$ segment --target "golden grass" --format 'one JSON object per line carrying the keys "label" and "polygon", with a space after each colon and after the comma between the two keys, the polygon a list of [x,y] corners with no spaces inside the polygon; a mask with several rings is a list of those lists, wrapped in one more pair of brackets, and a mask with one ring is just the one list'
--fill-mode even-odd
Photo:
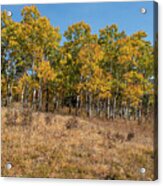
{"label": "golden grass", "polygon": [[[6,108],[2,108],[2,176],[27,177],[77,178],[94,179],[123,179],[146,180],[154,180],[154,164],[153,141],[153,129],[152,125],[147,123],[139,126],[135,121],[127,122],[122,120],[110,121],[101,120],[96,118],[90,120],[77,117],[56,115],[49,113],[38,113],[40,112],[30,113],[32,118],[28,118],[28,111],[23,111],[27,113],[24,117],[23,113],[16,109],[7,110]],[[9,170],[6,169],[6,162],[11,162],[13,167]],[[138,171],[142,167],[146,167],[146,173],[143,175]]]}

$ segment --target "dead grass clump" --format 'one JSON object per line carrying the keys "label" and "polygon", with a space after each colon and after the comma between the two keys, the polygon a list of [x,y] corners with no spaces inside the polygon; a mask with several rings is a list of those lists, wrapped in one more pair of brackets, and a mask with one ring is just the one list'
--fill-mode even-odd
{"label": "dead grass clump", "polygon": [[8,108],[5,115],[6,119],[6,124],[9,125],[16,125],[18,121],[17,122],[18,118],[18,111],[14,109],[9,108],[9,110]]}
{"label": "dead grass clump", "polygon": [[72,117],[74,118],[69,119],[66,124],[66,128],[69,129],[73,129],[78,128],[79,124],[77,119],[75,118],[77,117]]}
{"label": "dead grass clump", "polygon": [[133,132],[129,132],[127,136],[127,140],[126,138],[127,141],[131,141],[132,137],[133,139],[135,135]]}
{"label": "dead grass clump", "polygon": [[5,123],[8,125],[14,126],[17,125],[31,125],[32,121],[32,110],[30,108],[26,107],[24,108],[20,107],[18,108],[7,108],[5,111]]}
{"label": "dead grass clump", "polygon": [[125,141],[125,136],[122,134],[118,132],[114,133],[111,133],[110,130],[107,134],[107,138],[112,141],[115,142],[120,142],[121,143]]}
{"label": "dead grass clump", "polygon": [[52,116],[47,114],[45,117],[45,124],[50,125],[52,124]]}
{"label": "dead grass clump", "polygon": [[32,109],[28,107],[26,107],[22,109],[21,110],[20,114],[21,112],[21,125],[26,125],[24,126],[28,125],[31,125],[32,123]]}
{"label": "dead grass clump", "polygon": [[120,132],[117,132],[114,137],[115,137],[116,140],[122,143],[123,141],[124,143],[125,137],[124,135],[119,133]]}

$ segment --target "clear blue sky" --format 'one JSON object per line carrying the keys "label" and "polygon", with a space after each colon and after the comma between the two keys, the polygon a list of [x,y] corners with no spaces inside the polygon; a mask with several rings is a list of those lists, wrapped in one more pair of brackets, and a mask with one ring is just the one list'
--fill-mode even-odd
{"label": "clear blue sky", "polygon": [[[46,16],[49,18],[52,25],[60,27],[60,32],[63,34],[67,27],[72,24],[83,20],[90,25],[92,29],[92,33],[98,33],[98,30],[105,27],[106,25],[117,24],[120,31],[125,30],[127,34],[132,34],[132,33],[140,30],[144,30],[148,35],[147,39],[153,43],[153,1],[143,1],[141,2],[119,2],[97,3],[83,3],[47,4],[36,4],[42,16]],[[13,19],[16,21],[21,21],[21,10],[25,5],[3,5],[2,10],[6,9],[12,11],[13,15]],[[147,14],[141,14],[139,10],[143,7],[147,9]],[[63,36],[62,43],[66,40]]]}

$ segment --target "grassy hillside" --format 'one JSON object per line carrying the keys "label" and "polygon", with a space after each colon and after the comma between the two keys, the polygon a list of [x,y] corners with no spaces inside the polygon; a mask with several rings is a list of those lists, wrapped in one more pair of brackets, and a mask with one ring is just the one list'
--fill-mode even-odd
{"label": "grassy hillside", "polygon": [[[70,116],[57,115],[52,113],[43,113],[39,112],[33,113],[26,109],[22,112],[17,108],[7,110],[6,108],[2,108],[2,176],[33,177],[75,178],[98,179],[123,179],[150,180],[154,179],[154,174],[153,135],[153,126],[148,122],[139,125],[136,121],[127,121],[118,119],[114,121],[109,121],[95,118],[91,119],[87,119]],[[146,172],[143,176],[139,171],[141,167],[146,167]],[[9,171],[6,168],[6,163],[11,161],[12,167]]]}

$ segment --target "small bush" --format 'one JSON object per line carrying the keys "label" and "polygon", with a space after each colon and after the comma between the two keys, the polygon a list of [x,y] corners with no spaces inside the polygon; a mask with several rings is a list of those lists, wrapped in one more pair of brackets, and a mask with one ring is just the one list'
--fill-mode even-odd
{"label": "small bush", "polygon": [[133,132],[129,132],[127,136],[127,141],[131,141],[132,137],[133,139],[135,135]]}
{"label": "small bush", "polygon": [[17,123],[18,115],[18,111],[10,108],[11,109],[8,109],[5,116],[6,116],[6,124],[9,125],[16,125]]}
{"label": "small bush", "polygon": [[21,119],[22,117],[21,124],[24,125],[31,125],[32,123],[32,109],[31,109],[28,107],[24,107],[21,112]]}
{"label": "small bush", "polygon": [[78,126],[78,120],[74,117],[70,119],[69,119],[66,124],[66,128],[69,129],[77,128]]}

